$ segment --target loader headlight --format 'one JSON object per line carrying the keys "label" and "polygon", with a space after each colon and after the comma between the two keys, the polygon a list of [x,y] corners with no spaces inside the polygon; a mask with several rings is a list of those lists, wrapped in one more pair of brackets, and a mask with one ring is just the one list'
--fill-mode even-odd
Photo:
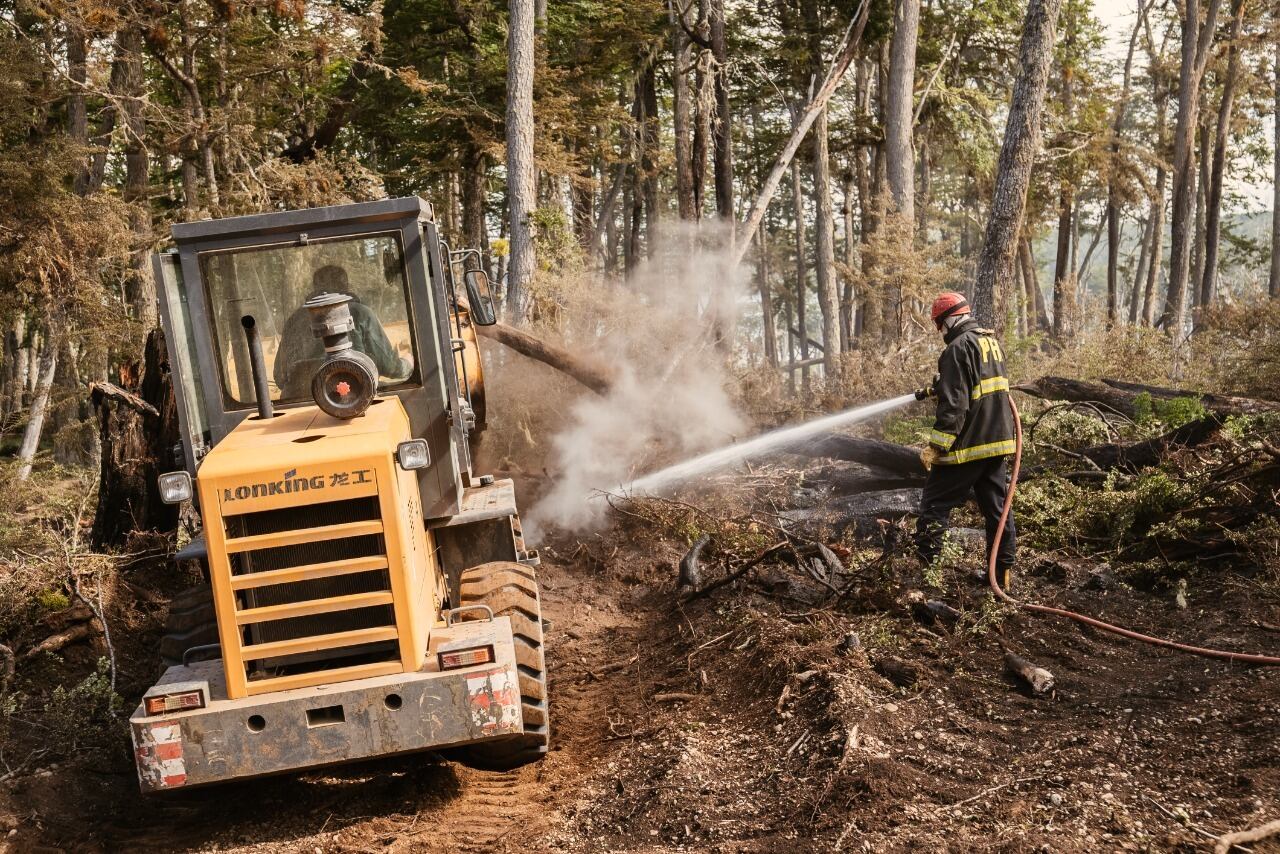
{"label": "loader headlight", "polygon": [[190,475],[186,470],[159,475],[158,484],[161,500],[167,504],[178,504],[192,498],[193,492],[193,483]]}
{"label": "loader headlight", "polygon": [[426,441],[422,439],[415,439],[400,443],[397,447],[396,452],[397,462],[403,470],[416,470],[426,468],[430,463],[430,453]]}

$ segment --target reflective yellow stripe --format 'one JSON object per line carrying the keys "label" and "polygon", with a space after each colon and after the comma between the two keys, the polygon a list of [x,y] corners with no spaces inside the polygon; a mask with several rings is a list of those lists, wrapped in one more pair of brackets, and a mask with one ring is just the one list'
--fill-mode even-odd
{"label": "reflective yellow stripe", "polygon": [[957,436],[934,429],[930,432],[929,442],[940,447],[944,450],[950,449],[956,440]]}
{"label": "reflective yellow stripe", "polygon": [[980,383],[971,390],[971,400],[977,400],[985,395],[1000,391],[1009,391],[1009,382],[1007,378],[1003,377],[995,377],[993,378],[983,379]]}
{"label": "reflective yellow stripe", "polygon": [[1014,454],[1016,449],[1015,440],[1010,439],[956,450],[936,461],[941,464],[956,464],[998,456]]}

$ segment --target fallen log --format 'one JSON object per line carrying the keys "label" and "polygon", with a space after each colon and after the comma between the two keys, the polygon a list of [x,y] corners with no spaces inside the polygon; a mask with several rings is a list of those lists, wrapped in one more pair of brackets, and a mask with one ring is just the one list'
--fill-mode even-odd
{"label": "fallen log", "polygon": [[830,489],[835,495],[844,496],[857,494],[870,491],[879,491],[918,487],[924,483],[926,475],[922,467],[918,474],[899,474],[861,466],[851,467],[836,467],[832,466],[808,473],[802,478],[801,485],[806,488],[821,488]]}
{"label": "fallen log", "polygon": [[43,653],[52,653],[60,651],[73,643],[90,637],[98,633],[98,628],[94,622],[85,622],[73,626],[66,630],[50,636],[22,654],[20,658],[22,662],[28,661]]}
{"label": "fallen log", "polygon": [[1053,376],[1043,376],[1034,380],[1015,386],[1016,390],[1047,400],[1058,400],[1076,402],[1095,402],[1131,418],[1137,417],[1137,399],[1142,393],[1156,399],[1167,400],[1182,397],[1197,398],[1208,411],[1221,417],[1233,415],[1248,415],[1280,411],[1280,402],[1130,383],[1106,378],[1100,384]]}
{"label": "fallen log", "polygon": [[881,476],[886,474],[922,480],[926,476],[917,449],[880,440],[852,437],[834,433],[827,433],[805,441],[782,446],[781,451],[814,458],[826,458],[861,464]]}
{"label": "fallen log", "polygon": [[1022,681],[1037,695],[1042,695],[1053,690],[1055,683],[1054,675],[1046,669],[1040,667],[1011,651],[1005,650],[1004,655],[1004,663],[1007,670]]}
{"label": "fallen log", "polygon": [[545,341],[529,333],[502,323],[496,323],[490,326],[477,326],[478,334],[496,341],[520,354],[544,363],[576,380],[583,385],[602,396],[610,391],[614,379],[609,371],[582,358],[561,346]]}
{"label": "fallen log", "polygon": [[839,498],[814,507],[789,509],[779,515],[788,522],[832,527],[834,536],[839,537],[852,527],[860,535],[872,534],[879,530],[881,520],[895,521],[917,512],[921,490],[910,488],[875,491]]}
{"label": "fallen log", "polygon": [[1196,397],[1207,410],[1223,415],[1252,415],[1280,411],[1280,401],[1252,398],[1208,392],[1189,391],[1157,386],[1134,383],[1113,379],[1103,378],[1102,382],[1108,386],[1123,391],[1139,394],[1145,393],[1154,398],[1166,400],[1182,397]]}
{"label": "fallen log", "polygon": [[1191,422],[1150,440],[1126,445],[1115,443],[1096,446],[1082,450],[1080,455],[1103,470],[1120,469],[1135,472],[1145,467],[1156,465],[1174,449],[1194,447],[1208,440],[1222,424],[1218,415],[1210,415]]}

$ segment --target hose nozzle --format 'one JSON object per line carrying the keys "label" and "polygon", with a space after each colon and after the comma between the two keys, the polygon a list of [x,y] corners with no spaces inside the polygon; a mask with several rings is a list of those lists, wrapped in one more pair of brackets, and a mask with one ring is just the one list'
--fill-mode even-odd
{"label": "hose nozzle", "polygon": [[915,390],[913,393],[917,401],[922,401],[937,395],[937,385],[940,380],[940,375],[936,373],[930,385]]}

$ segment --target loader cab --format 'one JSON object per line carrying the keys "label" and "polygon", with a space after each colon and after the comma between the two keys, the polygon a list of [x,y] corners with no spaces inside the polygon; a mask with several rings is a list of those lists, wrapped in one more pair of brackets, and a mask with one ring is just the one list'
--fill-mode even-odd
{"label": "loader cab", "polygon": [[[313,404],[309,383],[324,354],[309,325],[303,302],[320,292],[347,294],[356,324],[355,344],[378,365],[379,395],[399,398],[409,416],[413,436],[427,441],[432,464],[417,473],[426,518],[454,515],[472,475],[467,433],[476,426],[476,391],[480,360],[463,358],[468,339],[474,349],[474,330],[463,326],[472,313],[487,321],[493,309],[487,291],[470,296],[486,303],[470,314],[458,299],[447,247],[441,242],[428,202],[415,197],[180,224],[173,226],[174,250],[155,255],[155,272],[182,436],[181,465],[194,476],[203,457],[245,419],[258,416],[244,321],[251,316],[261,338],[269,394],[277,415]],[[476,280],[467,276],[468,291],[475,290]]]}

